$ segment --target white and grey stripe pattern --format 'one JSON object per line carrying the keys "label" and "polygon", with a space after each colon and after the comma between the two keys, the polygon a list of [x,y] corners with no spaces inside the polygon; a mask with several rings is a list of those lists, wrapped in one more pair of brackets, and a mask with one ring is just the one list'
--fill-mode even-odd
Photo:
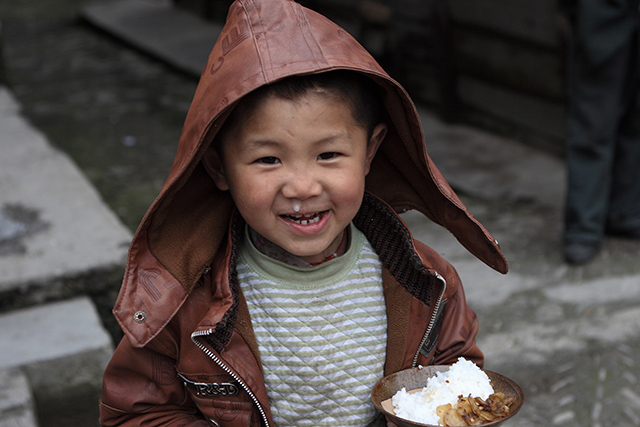
{"label": "white and grey stripe pattern", "polygon": [[284,283],[276,282],[270,274],[263,274],[258,265],[241,256],[237,269],[243,292],[248,303],[265,373],[265,381],[275,422],[279,427],[296,426],[366,426],[373,421],[377,413],[370,400],[370,393],[375,382],[382,378],[386,347],[386,314],[381,279],[381,265],[379,259],[366,240],[360,245],[352,245],[350,258],[346,255],[330,262],[343,262],[345,266],[338,275],[323,275],[316,266],[312,272],[301,270],[286,273]]}

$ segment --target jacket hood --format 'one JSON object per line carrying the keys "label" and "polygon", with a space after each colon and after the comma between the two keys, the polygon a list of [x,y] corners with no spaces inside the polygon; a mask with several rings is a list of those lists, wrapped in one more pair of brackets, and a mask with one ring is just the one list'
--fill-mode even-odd
{"label": "jacket hood", "polygon": [[[291,75],[318,73],[339,69],[353,70],[369,76],[382,88],[389,130],[374,160],[366,182],[366,190],[380,198],[398,212],[413,209],[420,211],[431,220],[447,229],[473,254],[495,270],[506,274],[509,267],[494,238],[468,211],[428,156],[418,112],[406,91],[384,71],[364,48],[344,30],[323,16],[290,0],[236,0],[230,8],[225,25],[211,52],[203,71],[182,131],[175,159],[165,184],[143,219],[132,242],[122,288],[114,312],[123,327],[133,317],[136,307],[123,307],[122,301],[137,301],[140,306],[148,305],[164,291],[141,291],[132,283],[147,281],[150,274],[167,289],[173,289],[172,299],[184,299],[212,261],[226,235],[234,205],[228,193],[218,190],[202,165],[201,159],[235,102],[251,91]],[[182,303],[176,302],[172,312]]]}

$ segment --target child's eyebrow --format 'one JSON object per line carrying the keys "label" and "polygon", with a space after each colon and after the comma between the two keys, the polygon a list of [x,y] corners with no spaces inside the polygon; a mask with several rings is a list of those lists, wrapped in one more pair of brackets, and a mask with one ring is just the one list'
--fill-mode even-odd
{"label": "child's eyebrow", "polygon": [[342,132],[339,131],[328,135],[313,142],[318,145],[323,144],[336,144],[341,142],[345,140],[348,135],[346,133]]}
{"label": "child's eyebrow", "polygon": [[246,141],[245,149],[250,150],[254,150],[266,148],[275,148],[279,145],[277,141],[271,139],[253,138]]}

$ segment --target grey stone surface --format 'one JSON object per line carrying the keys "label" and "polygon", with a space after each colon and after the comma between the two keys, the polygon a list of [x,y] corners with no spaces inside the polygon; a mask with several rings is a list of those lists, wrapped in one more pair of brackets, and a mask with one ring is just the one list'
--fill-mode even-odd
{"label": "grey stone surface", "polygon": [[166,61],[176,68],[189,73],[200,74],[211,49],[223,27],[206,21],[187,11],[172,7],[171,0],[129,0],[109,3],[89,5],[84,10],[83,16],[91,23],[136,47],[152,54]]}
{"label": "grey stone surface", "polygon": [[424,129],[427,151],[450,184],[458,190],[481,198],[516,202],[525,201],[558,209],[562,208],[565,189],[565,166],[562,160],[558,157],[542,151],[534,150],[525,144],[462,124],[456,125],[446,124],[423,108],[418,108]]}
{"label": "grey stone surface", "polygon": [[27,378],[19,369],[0,369],[0,427],[37,427],[38,425],[35,415],[34,404],[33,399]]}
{"label": "grey stone surface", "polygon": [[68,156],[52,147],[43,135],[21,116],[19,105],[5,87],[0,87],[0,174],[0,272],[0,292],[15,290],[25,291],[29,286],[44,286],[63,277],[73,277],[106,268],[122,268],[131,234],[102,200],[97,192]]}
{"label": "grey stone surface", "polygon": [[92,302],[86,297],[80,297],[75,299],[53,303],[43,304],[35,307],[17,310],[0,315],[0,369],[19,368],[26,373],[32,388],[40,395],[52,395],[87,384],[101,384],[102,374],[113,351],[113,347],[110,336],[106,332]]}

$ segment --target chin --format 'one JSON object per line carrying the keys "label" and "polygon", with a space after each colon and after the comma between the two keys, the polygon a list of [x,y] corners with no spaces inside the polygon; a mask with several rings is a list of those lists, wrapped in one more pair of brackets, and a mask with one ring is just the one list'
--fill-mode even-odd
{"label": "chin", "polygon": [[318,258],[319,260],[324,259],[323,252],[324,254],[324,249],[319,251],[296,251],[294,250],[290,251],[285,248],[285,250],[298,257],[303,258],[307,260],[311,259],[312,263],[314,260],[314,258]]}

